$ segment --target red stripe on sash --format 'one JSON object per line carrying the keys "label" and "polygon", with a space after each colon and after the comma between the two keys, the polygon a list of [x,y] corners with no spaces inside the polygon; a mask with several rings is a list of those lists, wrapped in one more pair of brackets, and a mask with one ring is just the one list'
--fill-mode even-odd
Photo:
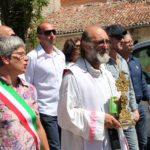
{"label": "red stripe on sash", "polygon": [[38,141],[35,134],[34,133],[31,129],[29,125],[28,124],[26,119],[18,109],[9,101],[7,97],[5,97],[0,91],[0,97],[3,102],[15,113],[23,125],[26,129],[27,131],[28,129],[28,131],[32,136],[36,144],[36,150],[39,150],[38,145]]}

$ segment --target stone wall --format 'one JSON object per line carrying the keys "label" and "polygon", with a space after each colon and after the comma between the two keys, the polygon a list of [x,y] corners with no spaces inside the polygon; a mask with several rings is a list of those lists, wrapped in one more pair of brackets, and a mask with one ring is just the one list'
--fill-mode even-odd
{"label": "stone wall", "polygon": [[63,35],[59,36],[61,35],[57,36],[55,43],[56,47],[57,47],[62,50],[64,44],[67,39],[74,38],[78,37],[79,39],[81,37],[81,33],[77,33],[77,34]]}
{"label": "stone wall", "polygon": [[95,2],[101,2],[99,1],[104,2],[106,2],[106,0],[61,0],[61,6],[67,6],[71,5],[82,4],[92,2],[92,3]]}
{"label": "stone wall", "polygon": [[46,17],[51,13],[59,10],[61,6],[61,4],[60,0],[49,0],[49,2],[48,6],[44,7],[43,6],[42,14],[45,18]]}
{"label": "stone wall", "polygon": [[134,40],[142,41],[146,40],[150,40],[150,33],[149,35],[150,31],[150,26],[145,26],[141,27],[136,27],[128,30],[130,31],[132,35]]}
{"label": "stone wall", "polygon": [[[146,40],[150,40],[150,33],[149,35],[150,31],[150,26],[146,26],[148,27],[140,27],[132,28],[128,29],[130,32],[133,38],[133,40],[143,41]],[[63,35],[61,35],[57,36],[56,42],[56,46],[61,49],[62,49],[65,41],[66,40],[70,38],[81,37],[81,33],[76,33],[78,34]]]}

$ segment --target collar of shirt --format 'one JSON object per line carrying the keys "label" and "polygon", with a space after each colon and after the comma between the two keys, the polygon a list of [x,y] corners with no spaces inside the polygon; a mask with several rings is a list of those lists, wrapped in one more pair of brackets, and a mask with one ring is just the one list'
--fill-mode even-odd
{"label": "collar of shirt", "polygon": [[133,59],[133,55],[130,55],[128,59],[128,61],[132,60]]}
{"label": "collar of shirt", "polygon": [[46,54],[47,55],[50,57],[55,57],[56,55],[60,55],[61,54],[60,50],[58,50],[54,45],[53,47],[53,51],[51,55],[50,53],[50,55],[46,53],[40,43],[37,48],[36,47],[38,57],[39,57]]}
{"label": "collar of shirt", "polygon": [[80,58],[78,61],[80,64],[81,65],[82,65],[83,70],[85,68],[87,72],[89,72],[92,76],[96,77],[100,76],[101,72],[101,70],[94,69],[89,62],[85,59]]}
{"label": "collar of shirt", "polygon": [[117,64],[118,62],[119,60],[120,62],[121,57],[117,52],[116,56],[116,60],[111,57],[109,59],[108,63],[110,63]]}

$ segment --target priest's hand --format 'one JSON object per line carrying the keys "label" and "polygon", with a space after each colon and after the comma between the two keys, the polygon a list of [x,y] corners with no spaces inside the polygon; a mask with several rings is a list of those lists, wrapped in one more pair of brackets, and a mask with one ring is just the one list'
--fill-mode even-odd
{"label": "priest's hand", "polygon": [[121,126],[120,122],[115,119],[112,115],[106,113],[105,116],[105,128],[121,128]]}

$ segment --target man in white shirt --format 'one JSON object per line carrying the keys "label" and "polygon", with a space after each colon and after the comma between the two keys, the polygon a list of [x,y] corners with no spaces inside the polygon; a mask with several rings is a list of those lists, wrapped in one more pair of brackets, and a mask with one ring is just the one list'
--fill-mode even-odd
{"label": "man in white shirt", "polygon": [[109,48],[109,40],[107,35],[105,31],[101,28],[97,26],[90,26],[83,32],[81,40],[81,56],[74,65],[70,66],[70,68],[65,72],[60,91],[60,100],[58,106],[58,122],[62,129],[61,146],[61,150],[112,150],[108,134],[108,129],[113,128],[118,129],[119,136],[120,142],[120,150],[127,150],[127,144],[124,137],[123,132],[121,128],[121,124],[111,115],[109,113],[108,107],[108,103],[109,99],[113,96],[119,97],[120,93],[116,89],[115,85],[115,81],[110,72],[106,70],[103,64],[107,62],[109,58],[107,52]]}
{"label": "man in white shirt", "polygon": [[54,41],[56,37],[56,31],[53,25],[46,22],[40,24],[37,28],[37,36],[40,42],[40,43],[37,48],[33,50],[28,54],[29,58],[29,61],[25,75],[26,80],[33,84],[36,88],[38,93],[38,100],[40,116],[42,124],[46,132],[48,140],[51,150],[60,150],[59,131],[58,125],[57,122],[57,107],[59,99],[59,91],[62,79],[63,70],[65,67],[65,58],[62,52],[56,48],[53,44]]}

